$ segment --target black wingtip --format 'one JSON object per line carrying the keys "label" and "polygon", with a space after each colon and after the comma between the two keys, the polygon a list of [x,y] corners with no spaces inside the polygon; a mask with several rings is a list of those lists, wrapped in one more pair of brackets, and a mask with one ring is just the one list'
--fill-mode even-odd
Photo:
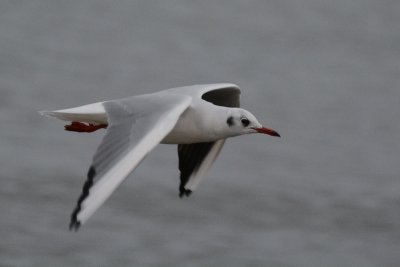
{"label": "black wingtip", "polygon": [[77,205],[71,215],[70,223],[69,225],[69,229],[70,231],[75,230],[73,231],[78,231],[79,227],[81,226],[81,222],[79,221],[77,217],[78,213],[80,210],[80,205]]}
{"label": "black wingtip", "polygon": [[78,214],[81,210],[81,207],[82,203],[89,194],[89,190],[93,184],[95,175],[96,175],[96,171],[94,167],[92,165],[89,169],[87,176],[87,179],[83,187],[82,192],[77,202],[77,204],[74,210],[71,215],[71,219],[69,227],[70,230],[74,230],[77,231],[81,225],[81,223],[78,219]]}
{"label": "black wingtip", "polygon": [[188,197],[191,195],[192,191],[192,190],[187,189],[183,188],[184,189],[180,189],[179,197],[181,198],[185,196]]}
{"label": "black wingtip", "polygon": [[81,225],[81,222],[75,219],[71,218],[71,221],[69,226],[69,230],[72,231],[76,231],[74,232],[78,231]]}

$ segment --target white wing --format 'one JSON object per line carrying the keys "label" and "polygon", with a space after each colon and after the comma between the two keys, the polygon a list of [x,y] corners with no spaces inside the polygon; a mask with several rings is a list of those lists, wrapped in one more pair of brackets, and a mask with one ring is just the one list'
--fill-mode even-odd
{"label": "white wing", "polygon": [[173,128],[181,115],[191,103],[191,98],[187,96],[177,95],[168,95],[150,94],[106,102],[103,103],[108,119],[108,126],[106,134],[96,152],[80,197],[79,197],[77,205],[71,216],[70,228],[75,230],[89,218],[106,200],[117,187],[137,166],[143,159]]}

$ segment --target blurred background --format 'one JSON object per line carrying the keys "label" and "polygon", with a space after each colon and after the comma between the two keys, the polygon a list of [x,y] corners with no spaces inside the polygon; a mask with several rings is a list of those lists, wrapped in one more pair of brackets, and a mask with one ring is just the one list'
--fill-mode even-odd
{"label": "blurred background", "polygon": [[[400,2],[392,0],[284,0],[278,1],[240,0],[64,1],[41,0],[9,1],[0,2],[0,266],[272,266],[276,267],[307,266],[398,266],[400,259],[400,137]],[[165,145],[157,147],[96,214],[77,233],[68,231],[69,217],[79,195],[93,154],[104,133],[82,134],[63,131],[63,122],[38,116],[37,110],[64,108],[186,85],[218,82],[234,82],[243,89],[241,106],[252,111],[266,126],[274,128],[282,135],[281,139],[255,135],[229,139],[219,158],[196,192],[188,199],[178,199],[178,177],[176,147]]]}

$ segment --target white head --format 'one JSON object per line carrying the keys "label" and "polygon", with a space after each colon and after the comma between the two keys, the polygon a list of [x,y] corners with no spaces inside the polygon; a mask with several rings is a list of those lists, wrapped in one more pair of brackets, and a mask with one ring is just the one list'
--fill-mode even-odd
{"label": "white head", "polygon": [[258,121],[255,116],[248,111],[240,108],[229,108],[226,121],[227,126],[229,131],[232,136],[234,136],[252,133],[261,133],[270,135],[280,137],[280,136],[275,130],[268,128],[262,126]]}

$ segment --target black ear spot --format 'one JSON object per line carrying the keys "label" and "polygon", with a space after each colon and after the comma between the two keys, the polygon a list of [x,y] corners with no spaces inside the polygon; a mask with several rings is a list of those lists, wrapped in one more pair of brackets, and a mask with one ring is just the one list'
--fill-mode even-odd
{"label": "black ear spot", "polygon": [[232,126],[234,124],[234,120],[232,116],[230,116],[227,120],[227,122],[228,126]]}
{"label": "black ear spot", "polygon": [[250,121],[246,118],[241,118],[241,122],[245,128],[246,127],[250,124]]}

